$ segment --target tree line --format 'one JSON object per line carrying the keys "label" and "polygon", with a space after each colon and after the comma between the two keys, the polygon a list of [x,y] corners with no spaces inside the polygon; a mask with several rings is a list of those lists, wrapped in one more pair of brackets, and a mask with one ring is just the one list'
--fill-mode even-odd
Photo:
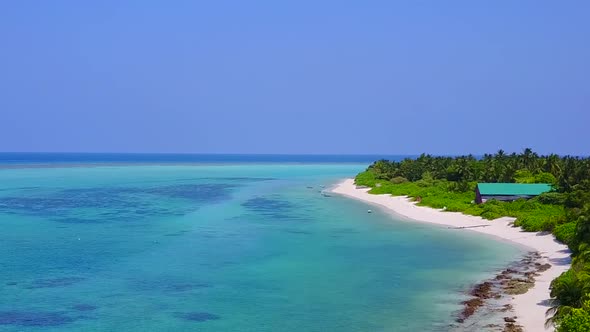
{"label": "tree line", "polygon": [[470,155],[453,157],[447,156],[434,156],[427,154],[423,154],[414,159],[408,158],[398,161],[378,160],[369,167],[379,179],[391,180],[395,178],[399,181],[416,181],[422,179],[424,176],[458,182],[517,182],[524,183],[531,182],[544,183],[549,182],[562,192],[570,190],[576,185],[585,180],[590,180],[590,158],[585,158],[574,156],[561,156],[554,154],[541,156],[528,148],[521,153],[506,154],[502,149],[494,154],[485,154],[480,158]]}

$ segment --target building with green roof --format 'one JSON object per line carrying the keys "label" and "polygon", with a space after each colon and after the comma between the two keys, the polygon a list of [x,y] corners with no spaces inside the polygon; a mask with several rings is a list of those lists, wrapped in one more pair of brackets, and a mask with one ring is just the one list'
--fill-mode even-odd
{"label": "building with green roof", "polygon": [[531,198],[539,195],[545,192],[551,191],[552,187],[550,184],[535,184],[513,183],[478,183],[475,190],[476,196],[475,202],[479,204],[491,199],[495,199],[501,201],[513,201],[519,198]]}

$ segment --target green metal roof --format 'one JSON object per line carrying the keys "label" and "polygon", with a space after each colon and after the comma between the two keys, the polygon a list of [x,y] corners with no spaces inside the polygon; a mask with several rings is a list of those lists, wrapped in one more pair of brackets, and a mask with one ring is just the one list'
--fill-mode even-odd
{"label": "green metal roof", "polygon": [[542,193],[547,192],[551,190],[551,184],[531,184],[509,183],[478,183],[478,187],[481,195],[539,195]]}

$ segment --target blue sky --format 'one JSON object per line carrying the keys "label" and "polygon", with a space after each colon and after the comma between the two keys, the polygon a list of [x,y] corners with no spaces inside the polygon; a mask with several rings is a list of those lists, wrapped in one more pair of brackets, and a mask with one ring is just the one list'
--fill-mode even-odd
{"label": "blue sky", "polygon": [[541,153],[590,154],[588,132],[590,121],[590,2],[584,1],[274,1],[37,1],[0,1],[0,151],[160,152],[255,153],[413,154],[422,152],[445,154],[519,151],[528,146]]}

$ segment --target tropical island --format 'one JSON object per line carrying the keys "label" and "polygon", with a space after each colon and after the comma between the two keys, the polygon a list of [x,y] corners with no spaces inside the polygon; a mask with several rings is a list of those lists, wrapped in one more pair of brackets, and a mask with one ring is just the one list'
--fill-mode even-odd
{"label": "tropical island", "polygon": [[[521,153],[506,154],[502,149],[494,154],[486,154],[479,158],[472,155],[452,157],[423,154],[416,158],[409,158],[399,161],[380,160],[375,162],[352,181],[342,183],[333,191],[391,208],[395,212],[412,217],[418,215],[413,211],[420,209],[434,211],[439,214],[415,219],[438,218],[437,223],[475,230],[501,237],[537,250],[524,260],[534,268],[522,273],[525,278],[506,277],[511,273],[509,269],[496,276],[495,280],[500,280],[509,294],[523,294],[534,285],[536,276],[542,283],[543,277],[547,279],[545,284],[539,283],[535,286],[537,293],[530,296],[529,303],[543,295],[551,300],[541,303],[531,303],[547,313],[529,316],[542,322],[533,322],[537,326],[554,327],[558,332],[581,331],[590,331],[590,158],[552,155],[541,156],[527,148]],[[473,290],[474,299],[466,302],[466,317],[479,307],[486,296],[480,292],[490,285],[484,282]],[[506,331],[530,330],[533,324],[514,324],[528,314],[524,308],[516,320],[506,316]],[[464,223],[459,224],[457,215],[442,221],[440,216],[449,212],[461,213],[466,218]],[[549,262],[561,262],[560,267],[536,261],[544,254]],[[521,236],[522,231],[539,233],[530,233]],[[368,193],[381,200],[369,198]]]}

